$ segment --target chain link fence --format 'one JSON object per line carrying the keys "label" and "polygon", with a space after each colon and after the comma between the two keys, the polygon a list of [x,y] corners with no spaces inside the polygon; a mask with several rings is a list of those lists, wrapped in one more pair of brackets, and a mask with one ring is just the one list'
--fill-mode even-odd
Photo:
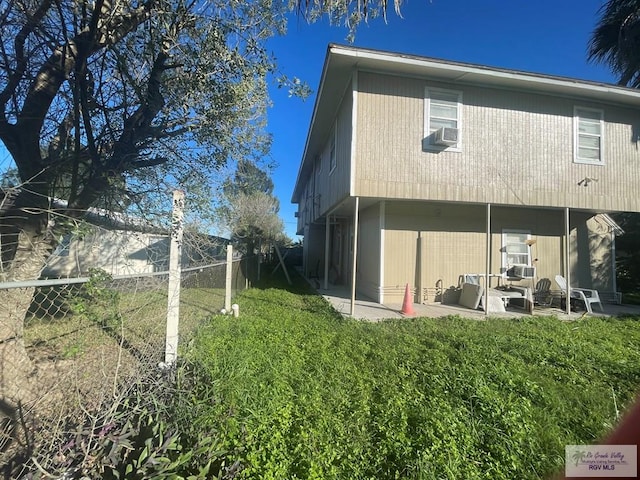
{"label": "chain link fence", "polygon": [[[22,340],[30,362],[29,385],[24,386],[26,402],[17,406],[4,401],[4,392],[0,397],[0,463],[7,478],[20,478],[20,471],[28,478],[56,478],[47,476],[60,471],[69,460],[61,449],[73,437],[75,429],[95,422],[102,412],[111,411],[132,389],[161,375],[159,368],[165,357],[169,274],[162,250],[169,245],[168,237],[135,235],[135,242],[123,242],[118,250],[100,240],[115,238],[110,230],[60,244],[44,271],[48,275],[75,273],[82,275],[74,278],[42,279],[16,284],[0,284],[0,289],[31,297],[26,313]],[[231,297],[256,280],[258,257],[234,257],[229,265],[224,259],[225,246],[218,243],[207,245],[200,237],[198,249],[183,248],[180,284],[179,323],[180,344],[185,345],[199,324],[219,313],[224,308],[228,268],[231,274]],[[15,366],[3,365],[2,372],[10,372]]]}

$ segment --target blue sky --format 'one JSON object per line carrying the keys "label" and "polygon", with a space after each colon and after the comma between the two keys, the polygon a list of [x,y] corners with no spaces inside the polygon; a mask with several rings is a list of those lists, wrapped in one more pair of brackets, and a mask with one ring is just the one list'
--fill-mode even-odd
{"label": "blue sky", "polygon": [[[586,58],[587,44],[597,20],[597,13],[604,0],[405,0],[400,19],[390,8],[386,25],[381,17],[359,27],[353,45],[512,69],[614,83],[615,79],[605,66],[588,64]],[[314,93],[304,101],[298,98],[289,98],[287,89],[278,89],[274,84],[270,90],[273,106],[269,111],[268,130],[273,136],[272,158],[278,166],[272,173],[286,233],[295,240],[295,205],[291,204],[291,197],[301,159],[328,43],[346,44],[347,29],[343,26],[329,26],[326,18],[312,25],[292,14],[287,35],[269,40],[268,47],[277,58],[280,71],[291,77],[295,76],[307,81]],[[9,157],[0,144],[0,171],[9,165]]]}
{"label": "blue sky", "polygon": [[[589,80],[615,83],[615,79],[605,66],[589,64],[586,58],[588,41],[597,21],[598,11],[605,0],[408,0],[402,7],[403,18],[397,17],[391,7],[386,24],[381,18],[359,26],[353,45],[458,61]],[[287,234],[295,239],[295,205],[291,204],[291,197],[304,147],[328,43],[346,44],[347,29],[342,26],[329,26],[326,19],[311,25],[293,15],[286,36],[271,40],[268,45],[278,60],[278,66],[285,74],[306,80],[314,92],[306,101],[289,97],[285,89],[271,88],[271,97],[274,104],[269,113],[268,130],[273,136],[272,156],[278,166],[272,173],[276,196],[280,199],[282,216]]]}

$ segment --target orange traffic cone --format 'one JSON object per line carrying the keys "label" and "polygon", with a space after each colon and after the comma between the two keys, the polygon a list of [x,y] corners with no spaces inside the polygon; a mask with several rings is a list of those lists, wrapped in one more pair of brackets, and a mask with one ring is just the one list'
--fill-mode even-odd
{"label": "orange traffic cone", "polygon": [[413,308],[413,302],[411,298],[409,288],[408,282],[406,285],[404,298],[402,307],[401,312],[403,315],[412,316],[416,314]]}

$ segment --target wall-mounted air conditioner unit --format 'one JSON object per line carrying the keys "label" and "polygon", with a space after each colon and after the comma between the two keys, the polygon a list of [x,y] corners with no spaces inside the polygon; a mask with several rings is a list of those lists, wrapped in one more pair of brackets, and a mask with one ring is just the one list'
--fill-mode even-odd
{"label": "wall-mounted air conditioner unit", "polygon": [[526,278],[534,278],[536,271],[535,267],[532,267],[524,265],[516,265],[511,267],[507,273],[508,277],[515,278],[525,279]]}
{"label": "wall-mounted air conditioner unit", "polygon": [[434,143],[438,145],[452,146],[458,143],[459,132],[457,128],[447,127],[442,127],[434,132]]}

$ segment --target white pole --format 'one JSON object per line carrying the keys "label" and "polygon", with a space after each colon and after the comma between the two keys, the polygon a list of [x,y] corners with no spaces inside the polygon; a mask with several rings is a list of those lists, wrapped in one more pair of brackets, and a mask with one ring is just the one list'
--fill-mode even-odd
{"label": "white pole", "polygon": [[422,232],[419,230],[417,231],[418,236],[416,245],[417,267],[417,280],[416,284],[417,296],[417,302],[421,304],[423,303],[423,292],[424,288],[423,283],[423,256],[426,250],[423,247],[423,243],[425,239],[421,234]]}
{"label": "white pole", "polygon": [[490,227],[491,223],[491,204],[487,202],[486,209],[486,253],[485,276],[485,289],[484,296],[485,316],[488,316],[489,312],[489,292],[490,256],[490,249],[491,231]]}
{"label": "white pole", "polygon": [[231,309],[231,295],[232,279],[233,257],[233,248],[231,244],[228,244],[227,247],[226,269],[225,286],[225,300],[224,309],[229,313]]}
{"label": "white pole", "polygon": [[350,316],[355,316],[355,307],[356,285],[356,277],[357,255],[358,231],[358,225],[359,197],[355,197],[354,220],[354,234],[353,247],[352,270],[351,300]]}
{"label": "white pole", "polygon": [[330,216],[331,215],[327,214],[326,219],[325,226],[326,224],[325,231],[325,236],[324,259],[324,274],[323,287],[326,291],[328,288],[329,262],[330,260],[329,256],[330,254]]}
{"label": "white pole", "polygon": [[611,255],[612,285],[612,289],[614,293],[614,300],[617,304],[617,279],[616,256],[616,248],[615,244],[616,240],[616,236],[615,231],[612,230],[611,235]]}
{"label": "white pole", "polygon": [[571,277],[570,266],[570,215],[569,208],[565,207],[565,212],[565,274],[567,286],[566,297],[566,314],[569,315],[571,311],[570,306]]}
{"label": "white pole", "polygon": [[173,192],[173,206],[169,264],[168,304],[167,311],[166,341],[165,350],[165,365],[173,365],[177,358],[179,323],[180,286],[181,274],[181,252],[183,233],[183,223],[184,215],[185,195],[183,191],[177,190]]}

